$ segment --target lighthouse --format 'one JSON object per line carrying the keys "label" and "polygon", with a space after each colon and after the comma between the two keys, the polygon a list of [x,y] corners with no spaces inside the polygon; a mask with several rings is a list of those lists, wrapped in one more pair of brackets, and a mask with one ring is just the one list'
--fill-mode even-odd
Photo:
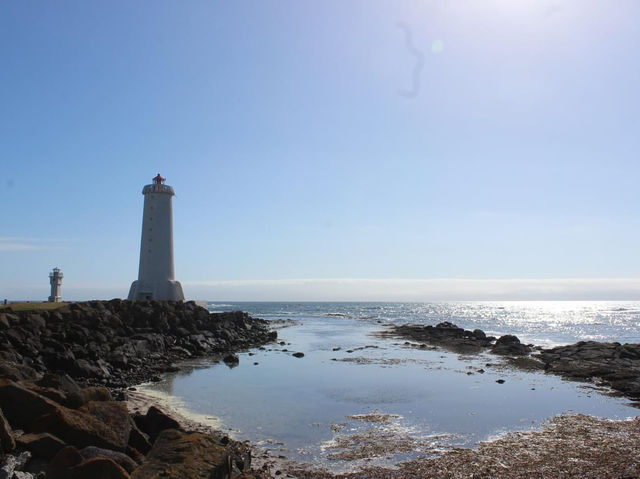
{"label": "lighthouse", "polygon": [[51,288],[51,294],[48,299],[49,302],[61,302],[61,289],[63,274],[60,269],[56,267],[52,271],[49,275]]}
{"label": "lighthouse", "polygon": [[173,188],[165,184],[165,179],[159,173],[153,180],[152,184],[143,187],[144,202],[138,279],[131,284],[128,300],[164,300],[177,301],[184,300],[181,284],[175,280],[173,249],[173,225],[172,198],[175,194]]}

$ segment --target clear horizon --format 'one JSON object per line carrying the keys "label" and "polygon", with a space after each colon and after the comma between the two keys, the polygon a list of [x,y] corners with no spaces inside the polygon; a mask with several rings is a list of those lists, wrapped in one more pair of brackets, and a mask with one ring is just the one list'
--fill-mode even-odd
{"label": "clear horizon", "polygon": [[124,297],[138,272],[143,186],[160,172],[174,188],[174,235],[176,276],[189,298],[300,300],[296,298],[430,300],[434,298],[640,300],[640,217],[638,210],[640,83],[640,2],[633,0],[519,0],[386,2],[382,0],[245,2],[241,4],[199,0],[184,5],[164,0],[153,3],[63,1],[54,3],[5,2],[0,7],[0,104],[0,199],[3,216],[0,231],[0,299],[47,299],[49,270],[57,266],[64,272],[63,299]]}

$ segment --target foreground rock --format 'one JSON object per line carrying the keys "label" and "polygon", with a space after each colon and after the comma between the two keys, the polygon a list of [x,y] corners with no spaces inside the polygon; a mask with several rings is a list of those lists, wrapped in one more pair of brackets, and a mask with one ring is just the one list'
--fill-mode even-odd
{"label": "foreground rock", "polygon": [[[171,478],[223,478],[239,476],[242,471],[250,473],[250,453],[247,446],[224,437],[219,438],[199,432],[188,432],[169,414],[154,406],[149,407],[145,414],[136,413],[132,416],[125,402],[115,401],[105,388],[81,387],[71,379],[51,376],[46,381],[62,384],[81,398],[76,408],[66,407],[68,397],[61,390],[45,391],[60,402],[43,396],[42,380],[16,381],[0,377],[0,402],[7,408],[0,410],[0,445],[5,456],[0,465],[0,479],[30,479],[46,475],[46,479],[117,479],[162,477]],[[254,477],[262,477],[258,471],[252,471]]]}
{"label": "foreground rock", "polygon": [[[14,380],[24,380],[45,372],[59,373],[61,384],[43,383],[42,387],[51,389],[47,397],[64,402],[66,406],[76,405],[81,400],[74,391],[65,388],[65,374],[86,384],[106,385],[112,387],[122,387],[147,381],[168,370],[175,370],[174,361],[201,356],[225,356],[237,350],[260,345],[276,339],[277,333],[270,331],[266,321],[253,318],[242,312],[212,313],[192,302],[145,301],[132,302],[115,299],[110,301],[92,301],[84,303],[73,303],[52,311],[12,312],[7,308],[0,313],[2,323],[9,327],[0,328],[0,358],[12,366],[0,368],[1,374]],[[53,390],[62,391],[64,398],[52,398]]]}
{"label": "foreground rock", "polygon": [[162,431],[147,458],[144,465],[135,470],[131,479],[151,479],[159,477],[170,479],[180,479],[184,478],[197,479],[225,479],[230,476],[232,468],[232,460],[228,450],[225,446],[217,442],[210,436],[196,432],[189,434],[173,429]]}

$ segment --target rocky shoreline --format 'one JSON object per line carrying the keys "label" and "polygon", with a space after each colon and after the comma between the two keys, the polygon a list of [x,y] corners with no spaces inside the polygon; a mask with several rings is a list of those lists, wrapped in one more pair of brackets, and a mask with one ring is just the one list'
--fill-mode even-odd
{"label": "rocky shoreline", "polygon": [[[191,302],[134,302],[114,300],[70,304],[56,310],[14,312],[9,309],[0,310],[0,479],[65,479],[88,478],[143,479],[155,477],[180,478],[355,477],[434,477],[435,470],[444,477],[466,477],[470,470],[478,477],[492,477],[489,471],[500,472],[500,477],[529,477],[521,470],[500,469],[512,456],[502,456],[494,446],[481,446],[480,453],[469,450],[452,451],[437,459],[419,460],[400,465],[397,471],[379,470],[341,476],[289,466],[273,467],[275,457],[252,458],[251,445],[232,440],[222,433],[186,420],[157,405],[153,400],[127,388],[133,385],[157,379],[163,373],[180,370],[179,361],[201,357],[222,360],[232,367],[238,360],[236,352],[277,340],[277,333],[269,329],[270,323],[241,312],[211,313]],[[488,352],[512,359],[517,367],[523,364],[574,379],[597,380],[632,399],[640,400],[640,345],[588,342],[548,349],[522,344],[516,336],[489,337],[481,330],[467,331],[448,322],[432,326],[408,325],[388,327],[381,335],[408,340],[406,345],[419,348],[439,346],[460,353]],[[638,423],[593,420],[592,429],[598,428],[609,442],[621,441],[620,431],[627,431],[624,444],[635,451]],[[567,455],[571,457],[570,440],[579,440],[590,418],[560,420]],[[533,438],[551,436],[551,441],[539,443],[541,458],[554,447],[558,430],[554,425]],[[507,439],[495,443],[526,453],[527,441]],[[630,455],[624,472],[638,471],[638,462]],[[588,453],[577,459],[590,472]],[[564,467],[563,461],[553,467]],[[548,457],[547,469],[553,461]]]}
{"label": "rocky shoreline", "polygon": [[459,353],[476,353],[484,351],[512,358],[512,366],[530,369],[538,369],[570,379],[597,383],[605,386],[635,401],[640,401],[640,344],[603,343],[592,341],[582,341],[575,344],[546,349],[529,344],[524,344],[514,335],[505,335],[498,338],[488,336],[481,330],[469,331],[445,321],[435,326],[411,325],[390,326],[380,334],[384,336],[400,338],[418,342],[417,348],[434,345]]}
{"label": "rocky shoreline", "polygon": [[242,312],[212,313],[192,302],[125,301],[113,300],[70,304],[56,310],[15,312],[8,308],[0,312],[0,451],[2,457],[0,479],[78,479],[82,478],[143,479],[155,477],[192,478],[262,477],[260,470],[250,474],[251,454],[248,446],[220,435],[185,429],[173,416],[153,405],[142,411],[129,412],[126,401],[126,387],[155,379],[162,373],[177,370],[176,361],[197,357],[221,359],[230,364],[237,361],[236,351],[258,346],[275,340],[277,335],[264,320],[253,318]]}

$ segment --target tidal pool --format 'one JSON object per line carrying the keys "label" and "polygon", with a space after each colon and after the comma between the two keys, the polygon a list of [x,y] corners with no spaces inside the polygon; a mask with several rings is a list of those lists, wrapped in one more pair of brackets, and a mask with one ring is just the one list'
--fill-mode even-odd
{"label": "tidal pool", "polygon": [[[372,463],[388,465],[420,455],[431,454],[455,446],[469,447],[508,431],[529,429],[559,413],[581,413],[617,419],[636,417],[637,411],[626,399],[610,397],[583,383],[571,382],[539,372],[520,371],[507,366],[501,358],[487,353],[463,356],[440,349],[421,349],[405,345],[403,341],[376,337],[379,325],[342,317],[313,317],[279,331],[279,338],[285,345],[272,343],[263,350],[257,349],[240,353],[240,364],[232,369],[223,363],[194,362],[183,372],[166,376],[161,382],[142,386],[141,391],[174,399],[185,412],[217,418],[220,427],[236,438],[249,440],[285,457],[341,471]],[[304,352],[302,359],[291,355],[295,352]]]}

